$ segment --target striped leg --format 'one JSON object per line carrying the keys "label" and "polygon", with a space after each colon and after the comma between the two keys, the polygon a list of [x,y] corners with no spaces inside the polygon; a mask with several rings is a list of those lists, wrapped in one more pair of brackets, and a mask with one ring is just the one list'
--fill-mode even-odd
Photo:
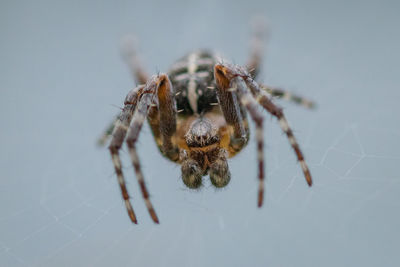
{"label": "striped leg", "polygon": [[233,65],[228,64],[220,65],[220,69],[228,79],[232,80],[240,78],[244,80],[247,88],[249,88],[252,95],[261,106],[278,119],[281,128],[285,133],[291,145],[294,150],[298,160],[302,168],[304,175],[309,186],[313,185],[312,184],[312,180],[310,172],[306,163],[304,157],[289,125],[287,121],[281,108],[277,106],[270,100],[268,96],[261,88],[251,77],[249,73],[241,67]]}
{"label": "striped leg", "polygon": [[261,207],[263,203],[264,189],[264,144],[263,138],[264,134],[263,127],[263,118],[261,113],[257,109],[257,103],[248,91],[242,78],[238,77],[232,80],[237,87],[237,91],[242,105],[246,107],[256,125],[257,154],[259,170],[258,169],[259,174],[258,179],[259,177],[258,205],[258,207]]}
{"label": "striped leg", "polygon": [[[258,206],[261,207],[263,203],[264,189],[264,157],[263,130],[263,118],[261,113],[257,109],[257,103],[246,88],[244,81],[239,77],[235,77],[229,76],[224,65],[215,65],[215,75],[219,90],[226,88],[231,88],[232,96],[236,96],[236,93],[239,98],[240,103],[249,111],[251,117],[256,125],[257,152],[258,158],[258,177],[259,181],[258,200]],[[224,103],[224,98],[220,98],[221,107],[224,112],[224,116],[229,120],[232,115],[227,111],[228,115],[225,114],[224,108],[229,112],[229,107],[233,108],[232,103]],[[236,106],[240,106],[240,104],[236,102]],[[232,93],[236,92],[235,94]]]}
{"label": "striped leg", "polygon": [[125,138],[128,129],[133,116],[137,101],[139,92],[143,89],[143,85],[132,90],[128,95],[125,101],[124,107],[115,125],[113,132],[113,137],[109,147],[115,171],[116,172],[121,191],[127,210],[129,216],[132,222],[136,224],[137,220],[134,211],[130,202],[130,198],[127,190],[125,181],[122,170],[122,166],[119,154],[119,151]]}
{"label": "striped leg", "polygon": [[126,141],[130,155],[131,159],[140,188],[147,208],[152,219],[155,223],[159,223],[159,221],[155,211],[149,197],[149,193],[145,184],[143,173],[142,174],[139,158],[135,146],[137,141],[145,119],[149,111],[150,106],[152,105],[155,94],[160,86],[163,86],[165,74],[160,76],[153,76],[146,85],[144,89],[144,93],[142,96],[140,101],[137,106],[136,112],[133,118],[131,123]]}
{"label": "striped leg", "polygon": [[121,54],[124,60],[128,66],[133,76],[137,83],[141,84],[145,84],[149,78],[149,76],[144,69],[137,54],[136,47],[136,41],[135,37],[131,36],[127,36],[122,40],[121,49]]}
{"label": "striped leg", "polygon": [[313,185],[312,184],[312,180],[310,172],[306,163],[302,152],[298,144],[288,123],[281,108],[273,103],[257,83],[247,75],[247,76],[243,77],[248,87],[256,99],[259,104],[266,110],[278,119],[281,128],[285,133],[291,145],[294,150],[298,160],[302,168],[304,175],[309,186]]}
{"label": "striped leg", "polygon": [[247,69],[251,76],[251,77],[256,78],[260,70],[260,66],[262,61],[263,53],[264,43],[266,32],[266,24],[263,18],[258,18],[253,19],[252,24],[253,32],[250,45],[251,49],[250,50],[250,57],[246,66]]}
{"label": "striped leg", "polygon": [[312,101],[292,93],[279,88],[274,88],[264,85],[259,85],[261,89],[267,92],[270,96],[281,98],[291,102],[293,102],[307,108],[311,109],[316,107],[316,103]]}

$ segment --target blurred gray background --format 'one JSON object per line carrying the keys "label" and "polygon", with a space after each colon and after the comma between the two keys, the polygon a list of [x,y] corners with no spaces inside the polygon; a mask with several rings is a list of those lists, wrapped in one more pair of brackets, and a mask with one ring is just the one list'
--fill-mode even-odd
{"label": "blurred gray background", "polygon": [[[0,5],[0,145],[0,266],[399,266],[400,184],[399,70],[400,24],[398,1],[252,1],[237,3],[230,1],[54,1],[3,1]],[[275,119],[267,114],[265,135],[267,166],[266,197],[263,209],[256,208],[257,174],[254,137],[245,150],[230,161],[232,179],[227,189],[215,190],[208,181],[201,192],[187,191],[180,178],[180,168],[160,156],[147,125],[140,136],[139,151],[151,197],[161,221],[160,225],[153,225],[142,200],[126,151],[122,153],[125,171],[139,224],[132,225],[126,213],[108,151],[95,146],[96,139],[118,111],[128,90],[135,85],[119,54],[120,39],[126,34],[133,33],[138,37],[142,58],[149,72],[165,71],[172,62],[192,49],[202,47],[214,48],[235,63],[244,64],[248,55],[251,18],[259,14],[269,21],[270,39],[264,50],[266,54],[260,81],[282,87],[315,100],[319,106],[314,112],[280,101],[305,153],[315,181],[313,188],[308,188],[286,138],[281,132]]]}

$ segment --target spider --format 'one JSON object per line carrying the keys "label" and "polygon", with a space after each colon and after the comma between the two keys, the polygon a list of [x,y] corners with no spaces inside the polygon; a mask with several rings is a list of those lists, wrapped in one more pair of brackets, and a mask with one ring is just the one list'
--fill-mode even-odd
{"label": "spider", "polygon": [[131,204],[122,170],[119,152],[125,139],[133,167],[148,211],[153,221],[160,223],[149,197],[136,148],[136,144],[145,119],[147,118],[156,143],[162,155],[181,166],[183,183],[190,189],[201,188],[203,176],[209,175],[212,184],[217,188],[225,187],[231,178],[227,159],[233,157],[247,145],[250,136],[247,115],[255,122],[256,132],[258,171],[258,207],[262,207],[264,190],[264,160],[263,117],[258,108],[260,106],[277,118],[281,128],[286,135],[296,155],[308,185],[312,185],[311,175],[299,146],[281,108],[272,102],[272,97],[281,97],[310,108],[314,106],[313,102],[280,89],[270,87],[256,82],[255,78],[259,72],[262,55],[263,31],[256,28],[252,37],[251,54],[248,64],[244,67],[227,63],[209,50],[199,50],[188,54],[173,64],[167,72],[149,77],[141,65],[134,46],[131,44],[124,49],[123,54],[136,80],[140,85],[130,91],[125,98],[124,106],[120,114],[99,140],[99,144],[104,144],[111,132],[113,136],[109,146],[112,160],[129,217],[133,223],[137,224],[137,219]]}

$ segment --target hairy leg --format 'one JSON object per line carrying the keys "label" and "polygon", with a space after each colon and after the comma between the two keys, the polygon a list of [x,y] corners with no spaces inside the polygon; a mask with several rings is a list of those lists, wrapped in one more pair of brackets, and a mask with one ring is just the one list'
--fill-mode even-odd
{"label": "hairy leg", "polygon": [[[137,53],[136,48],[136,39],[132,36],[127,36],[122,40],[121,49],[121,54],[123,59],[127,64],[134,79],[138,84],[144,84],[148,81],[149,76],[144,69]],[[104,146],[113,131],[116,124],[118,120],[118,115],[108,126],[103,133],[98,139],[97,144],[100,146]]]}
{"label": "hairy leg", "polygon": [[248,72],[243,68],[239,66],[227,64],[222,64],[218,66],[219,71],[224,74],[227,79],[233,81],[231,80],[239,79],[243,80],[249,90],[245,91],[250,91],[253,98],[267,111],[277,118],[281,128],[286,135],[294,151],[302,169],[307,182],[310,187],[312,184],[312,180],[310,172],[306,163],[302,152],[285,117],[283,112],[281,108],[275,105],[265,92],[261,88],[254,80]]}
{"label": "hairy leg", "polygon": [[[126,141],[131,159],[140,188],[147,208],[152,219],[155,223],[159,223],[159,221],[150,199],[150,196],[147,189],[145,182],[136,148],[136,143],[137,141],[144,122],[149,112],[150,108],[154,103],[154,99],[157,95],[158,98],[157,92],[160,90],[165,92],[166,82],[166,75],[162,74],[163,75],[155,76],[151,77],[144,88],[140,101],[137,106],[136,112],[133,118],[131,123]],[[164,103],[164,100],[158,101]]]}
{"label": "hairy leg", "polygon": [[109,146],[110,151],[115,171],[116,172],[121,191],[127,210],[129,216],[132,222],[136,224],[137,220],[134,211],[130,202],[130,198],[126,187],[126,183],[123,174],[122,170],[122,166],[119,154],[119,150],[120,150],[133,116],[139,96],[139,92],[143,89],[144,86],[140,86],[130,91],[127,96],[124,107],[116,122],[115,127],[113,131],[113,137]]}
{"label": "hairy leg", "polygon": [[219,103],[224,115],[227,124],[233,128],[233,134],[230,138],[230,144],[229,150],[235,153],[239,151],[247,144],[249,136],[249,131],[247,123],[244,125],[244,120],[246,120],[246,114],[242,107],[236,91],[232,90],[230,82],[219,69],[217,64],[214,70],[214,75],[217,86],[216,90],[217,90],[218,99]]}
{"label": "hairy leg", "polygon": [[247,63],[246,67],[252,78],[256,78],[260,71],[260,68],[263,56],[263,49],[265,45],[266,33],[266,24],[263,18],[258,17],[258,18],[253,19],[252,24],[252,35],[250,43],[250,56]]}
{"label": "hairy leg", "polygon": [[163,153],[169,158],[174,161],[179,161],[179,150],[177,146],[172,142],[172,137],[176,131],[176,117],[175,98],[174,100],[172,85],[167,75],[164,74],[159,76],[159,82],[157,94],[158,94],[159,125],[159,129],[162,139]]}
{"label": "hairy leg", "polygon": [[[239,117],[240,111],[242,104],[249,112],[251,117],[256,125],[256,132],[258,168],[259,189],[258,192],[258,206],[261,207],[263,203],[264,189],[264,160],[263,127],[263,118],[261,114],[257,109],[257,104],[248,90],[246,90],[244,81],[240,78],[227,76],[223,65],[215,65],[215,75],[218,89],[223,97],[219,96],[221,107],[224,113],[224,115],[228,123],[237,124],[241,123],[241,118]],[[238,96],[240,103],[232,101]]]}
{"label": "hairy leg", "polygon": [[99,137],[97,141],[97,145],[102,147],[103,146],[105,145],[112,134],[116,123],[117,123],[119,119],[119,114],[108,126],[104,131],[100,137]]}
{"label": "hairy leg", "polygon": [[149,78],[149,76],[142,65],[137,52],[136,45],[137,42],[135,37],[131,36],[126,36],[122,41],[121,49],[121,53],[122,57],[128,66],[136,82],[140,84],[145,84]]}
{"label": "hairy leg", "polygon": [[268,86],[261,84],[259,84],[260,88],[266,92],[270,95],[274,97],[281,98],[291,102],[293,102],[304,107],[309,108],[311,109],[316,107],[316,103],[312,101],[290,92],[279,88],[276,88]]}

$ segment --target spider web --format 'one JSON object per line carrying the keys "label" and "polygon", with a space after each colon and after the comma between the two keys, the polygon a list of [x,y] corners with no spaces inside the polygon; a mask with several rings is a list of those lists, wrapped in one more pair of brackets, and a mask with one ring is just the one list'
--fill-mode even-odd
{"label": "spider web", "polygon": [[[39,7],[4,5],[3,19],[11,24],[4,29],[8,41],[1,45],[3,78],[1,97],[2,140],[0,194],[0,266],[263,266],[397,266],[400,261],[398,254],[400,217],[396,214],[399,208],[400,178],[398,172],[400,153],[398,118],[399,81],[394,79],[400,57],[391,54],[399,45],[398,39],[388,37],[398,24],[397,14],[390,4],[379,6],[373,3],[364,3],[358,21],[352,15],[361,8],[354,2],[344,8],[328,5],[289,3],[298,11],[288,14],[283,5],[256,3],[271,17],[274,38],[268,46],[268,64],[261,74],[269,84],[278,85],[315,100],[319,107],[312,111],[276,99],[282,106],[305,155],[314,179],[314,187],[308,188],[292,151],[276,120],[266,113],[266,198],[262,209],[256,208],[257,187],[254,130],[248,147],[229,162],[233,180],[224,190],[215,190],[205,178],[203,190],[196,192],[185,189],[180,178],[180,169],[160,156],[147,125],[143,128],[138,149],[151,198],[161,221],[161,225],[154,225],[148,215],[125,150],[122,154],[124,173],[140,225],[131,225],[125,210],[107,149],[94,148],[94,142],[99,132],[118,110],[112,107],[105,109],[110,103],[120,103],[131,83],[125,69],[115,52],[115,41],[125,32],[132,31],[120,25],[136,25],[146,18],[146,12],[136,12],[131,4],[99,7],[95,17],[89,15],[93,5],[85,4],[77,10],[70,6],[57,6],[58,14],[65,18],[74,12],[77,21],[65,26],[51,14],[43,13],[48,2]],[[148,31],[160,25],[151,24],[145,29],[135,28],[139,36],[146,38],[144,57],[149,62],[162,62],[161,70],[191,47],[216,45],[239,62],[244,62],[245,54],[247,22],[255,10],[248,7],[229,7],[233,18],[226,18],[241,34],[237,44],[228,47],[220,34],[224,27],[209,30],[220,21],[219,11],[226,3],[218,2],[210,20],[204,23],[203,12],[189,13],[193,8],[205,11],[208,1],[191,6],[177,5],[173,13],[189,23],[183,25],[178,21],[166,22],[166,27],[179,29],[181,33],[176,45],[167,43],[163,53],[159,52],[160,43],[153,43]],[[155,9],[159,16],[166,7],[147,2],[142,8]],[[28,16],[22,24],[12,24],[18,13]],[[381,39],[386,40],[385,51],[369,52],[382,46]],[[161,30],[157,38],[168,40],[169,34]],[[24,28],[28,25],[40,30],[30,34]],[[54,35],[43,48],[42,41],[50,33]],[[87,32],[100,26],[106,32]],[[65,49],[67,55],[59,55],[58,45]],[[341,14],[339,23],[329,12]],[[45,81],[41,78],[45,69],[50,72]],[[368,18],[373,15],[380,19],[378,24]],[[79,36],[80,43],[68,39],[72,36]],[[54,65],[54,54],[63,63]],[[26,80],[21,81],[19,73],[27,73]],[[27,58],[36,64],[34,69],[26,62]],[[70,50],[82,56],[79,62]],[[215,39],[203,41],[206,35]],[[288,17],[297,23],[295,28]],[[321,21],[323,30],[315,21]]]}

